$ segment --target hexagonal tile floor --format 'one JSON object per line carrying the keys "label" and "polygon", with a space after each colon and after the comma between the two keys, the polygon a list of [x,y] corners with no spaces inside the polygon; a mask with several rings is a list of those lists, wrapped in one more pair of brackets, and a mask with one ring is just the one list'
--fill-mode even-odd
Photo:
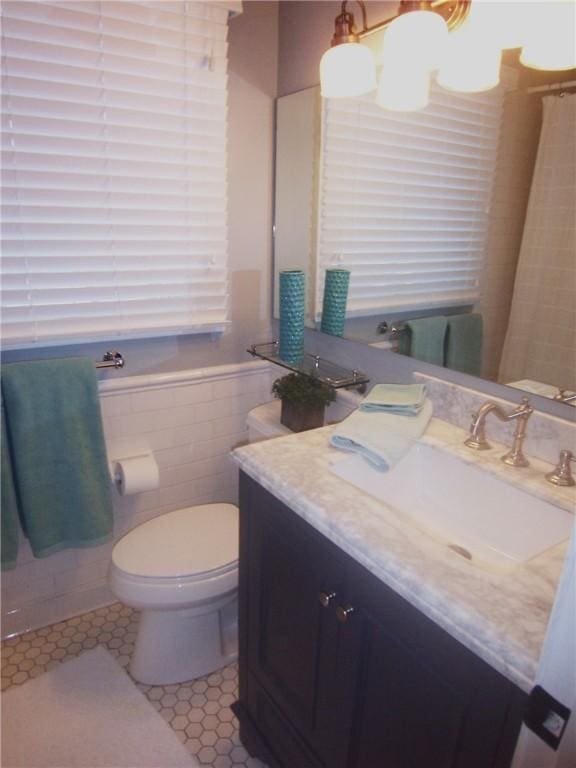
{"label": "hexagonal tile floor", "polygon": [[[230,707],[237,696],[237,665],[232,664],[212,674],[187,683],[162,686],[136,684],[202,766],[217,768],[266,768],[262,762],[249,756],[239,740],[238,723]],[[66,660],[76,657],[86,650],[102,644],[122,667],[127,668],[133,648],[138,620],[138,612],[119,603],[1,642],[1,687],[3,691],[39,675]]]}

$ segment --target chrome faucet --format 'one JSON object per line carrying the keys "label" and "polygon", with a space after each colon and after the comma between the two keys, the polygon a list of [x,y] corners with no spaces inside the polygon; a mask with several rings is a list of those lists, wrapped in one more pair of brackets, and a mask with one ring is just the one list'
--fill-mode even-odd
{"label": "chrome faucet", "polygon": [[521,404],[508,413],[501,408],[497,403],[490,401],[484,403],[473,417],[470,429],[470,434],[464,444],[475,450],[485,450],[491,448],[485,436],[485,421],[488,414],[492,412],[502,421],[517,421],[511,450],[501,457],[503,462],[510,466],[519,467],[525,467],[530,465],[523,453],[522,448],[526,432],[527,421],[534,410],[529,404],[528,397],[523,397]]}

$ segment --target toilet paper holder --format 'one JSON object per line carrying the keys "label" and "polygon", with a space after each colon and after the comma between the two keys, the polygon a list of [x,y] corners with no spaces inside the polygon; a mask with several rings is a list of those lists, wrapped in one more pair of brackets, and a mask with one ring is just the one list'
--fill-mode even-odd
{"label": "toilet paper holder", "polygon": [[152,451],[148,450],[117,457],[110,461],[110,471],[112,482],[121,496],[130,495],[156,489],[159,485],[159,469]]}

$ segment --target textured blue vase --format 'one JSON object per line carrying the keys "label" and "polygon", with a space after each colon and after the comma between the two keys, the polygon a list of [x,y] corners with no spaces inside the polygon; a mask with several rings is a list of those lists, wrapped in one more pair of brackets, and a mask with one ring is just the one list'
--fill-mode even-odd
{"label": "textured blue vase", "polygon": [[303,356],[304,350],[305,287],[305,273],[300,270],[286,270],[280,272],[279,281],[280,324],[279,339],[279,356],[283,361],[293,364],[299,364]]}
{"label": "textured blue vase", "polygon": [[345,318],[350,274],[349,270],[341,269],[327,269],[325,277],[322,316],[321,323],[321,331],[328,334],[336,336],[342,336],[344,331]]}

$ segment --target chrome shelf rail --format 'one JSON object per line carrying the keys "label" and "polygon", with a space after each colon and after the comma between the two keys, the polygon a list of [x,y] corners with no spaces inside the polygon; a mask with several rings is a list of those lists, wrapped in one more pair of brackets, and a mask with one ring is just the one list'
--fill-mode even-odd
{"label": "chrome shelf rail", "polygon": [[286,369],[307,375],[316,377],[336,389],[341,388],[356,388],[361,392],[365,391],[369,378],[363,373],[357,370],[346,369],[312,354],[305,353],[299,364],[288,363],[279,357],[279,341],[270,342],[252,345],[247,351],[254,357],[269,361]]}

